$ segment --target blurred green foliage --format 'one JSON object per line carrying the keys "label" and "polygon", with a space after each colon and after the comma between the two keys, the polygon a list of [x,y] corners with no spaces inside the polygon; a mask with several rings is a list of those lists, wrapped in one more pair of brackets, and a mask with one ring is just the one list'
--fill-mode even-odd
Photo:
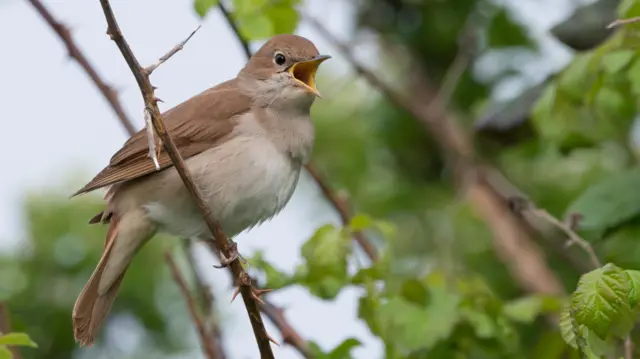
{"label": "blurred green foliage", "polygon": [[[71,201],[65,195],[41,197],[33,195],[26,200],[24,211],[26,218],[27,237],[17,254],[0,253],[0,301],[6,301],[11,312],[13,329],[20,332],[26,332],[39,344],[37,349],[23,350],[24,358],[70,359],[78,347],[74,342],[71,324],[71,312],[75,299],[98,261],[104,244],[105,228],[101,226],[91,226],[87,224],[89,216],[102,210],[102,202],[92,199],[75,199]],[[140,341],[147,344],[140,347],[155,347],[158,353],[174,353],[187,350],[190,343],[184,336],[175,336],[177,330],[190,330],[191,325],[188,319],[182,299],[174,285],[167,281],[168,276],[158,242],[146,246],[138,255],[127,274],[127,280],[123,282],[118,298],[112,310],[111,322],[132,316],[138,328],[126,328],[133,333],[140,332]],[[99,358],[98,353],[110,353],[110,357],[123,355],[117,345],[103,349],[99,343],[96,348],[88,351]],[[153,352],[145,353],[141,350],[136,354],[136,358],[155,358]],[[105,343],[113,344],[115,337]]]}
{"label": "blurred green foliage", "polygon": [[[639,307],[640,267],[640,199],[638,194],[637,144],[629,140],[640,96],[640,25],[630,25],[616,32],[596,34],[599,43],[580,41],[580,50],[567,67],[528,90],[524,119],[502,127],[500,136],[513,138],[495,143],[477,132],[478,151],[536,204],[560,218],[576,213],[583,217],[578,232],[593,245],[604,266],[584,274],[566,255],[588,264],[587,257],[576,248],[567,249],[555,233],[541,233],[561,246],[539,241],[551,267],[571,296],[559,298],[524,292],[495,254],[490,230],[457,193],[443,155],[420,123],[359,80],[327,78],[336,90],[328,101],[318,102],[312,110],[318,133],[313,161],[338,192],[347,193],[357,215],[345,226],[322,225],[300,248],[302,264],[288,271],[277,269],[258,252],[249,259],[251,267],[264,273],[266,287],[277,289],[302,285],[312,296],[331,302],[346,288],[359,288],[358,317],[385,346],[381,357],[392,359],[522,358],[541,359],[621,357],[621,342],[635,326]],[[103,245],[104,228],[86,225],[86,220],[101,208],[95,202],[53,197],[31,197],[25,205],[27,239],[17,255],[0,255],[0,300],[8,303],[14,318],[14,330],[28,333],[39,346],[23,351],[24,358],[70,358],[77,354],[71,332],[70,313],[75,297],[97,261]],[[461,47],[479,57],[509,53],[540,57],[538,43],[511,10],[490,0],[439,1],[369,0],[355,3],[356,39],[364,32],[374,32],[382,48],[379,63],[399,87],[414,76],[403,57],[410,56],[423,67],[433,83],[442,82]],[[157,358],[198,348],[182,334],[190,326],[181,300],[167,278],[159,248],[154,244],[147,246],[134,261],[111,315],[113,326],[122,318],[133,319],[142,338],[134,358]],[[296,30],[300,17],[296,10],[300,0],[235,0],[227,2],[244,38],[254,41]],[[498,64],[489,77],[470,66],[463,74],[449,105],[468,129],[491,100],[489,95],[499,82],[521,75],[511,59]],[[352,359],[362,340],[345,335],[345,339],[332,349],[309,343],[315,358],[323,359]],[[351,234],[356,231],[364,232],[382,251],[377,263],[359,264],[362,253],[352,245]],[[88,357],[123,357],[107,330]],[[599,0],[609,8],[618,6],[618,17],[640,16],[640,0]],[[193,0],[193,11],[204,17],[217,6],[219,0]],[[569,43],[574,25],[562,26],[562,40]],[[530,129],[515,137],[512,127]],[[406,51],[386,51],[392,43]],[[634,330],[631,339],[640,344],[640,338]],[[611,15],[602,9],[603,19]]]}

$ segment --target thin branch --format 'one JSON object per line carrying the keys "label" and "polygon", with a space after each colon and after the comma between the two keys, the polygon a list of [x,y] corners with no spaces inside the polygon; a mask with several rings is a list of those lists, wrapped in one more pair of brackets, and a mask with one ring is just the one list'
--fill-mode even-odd
{"label": "thin branch", "polygon": [[556,218],[547,211],[536,207],[531,201],[521,197],[513,197],[509,199],[512,210],[517,213],[528,213],[554,226],[563,232],[564,232],[568,239],[566,246],[577,245],[588,255],[594,270],[603,266],[590,243],[581,237],[575,230],[577,227],[581,216],[577,214],[571,215],[567,223],[563,222]]}
{"label": "thin branch", "polygon": [[473,48],[478,35],[478,11],[472,11],[467,18],[458,37],[458,51],[452,63],[447,70],[437,93],[437,97],[432,101],[439,101],[444,108],[448,107],[456,89],[458,88],[462,77],[473,59],[475,52]]}
{"label": "thin branch", "polygon": [[208,334],[205,326],[201,317],[199,316],[196,302],[189,290],[186,282],[180,273],[174,260],[169,252],[165,252],[165,260],[171,271],[173,279],[177,284],[187,304],[188,309],[197,330],[203,351],[208,359],[222,359],[217,353],[215,346],[220,346],[220,342],[214,342]]}
{"label": "thin branch", "polygon": [[231,14],[227,9],[223,3],[223,1],[219,1],[218,6],[221,12],[227,23],[235,35],[243,50],[247,59],[251,57],[252,53],[250,49],[249,42],[244,38],[240,32],[239,28],[236,23]]}
{"label": "thin branch", "polygon": [[266,301],[261,306],[262,311],[280,331],[284,343],[288,344],[295,348],[304,358],[309,359],[314,357],[310,351],[307,343],[290,324],[287,320],[284,314],[284,310]]}
{"label": "thin branch", "polygon": [[192,31],[188,37],[173,48],[159,59],[158,62],[147,67],[144,70],[147,76],[151,75],[153,71],[154,71],[161,65],[178,52],[182,50],[184,46],[195,34],[201,27],[199,24],[198,27]]}
{"label": "thin branch", "polygon": [[616,20],[607,26],[607,29],[609,29],[617,27],[626,25],[633,24],[640,22],[640,17],[631,17],[633,18],[624,19],[620,19]]}
{"label": "thin branch", "polygon": [[76,45],[67,26],[57,21],[39,0],[27,0],[33,5],[36,10],[58,35],[66,47],[68,52],[68,56],[76,60],[101,92],[113,110],[126,131],[130,134],[136,133],[132,122],[125,112],[123,107],[118,98],[117,93],[112,87],[107,84],[101,79],[96,71]]}
{"label": "thin branch", "polygon": [[[321,176],[313,164],[308,164],[306,168],[308,172],[316,182],[324,196],[332,205],[338,213],[344,226],[348,225],[352,216],[349,209],[349,205],[347,201],[337,195],[322,178]],[[355,240],[367,255],[371,261],[376,262],[378,259],[378,255],[377,250],[373,244],[367,240],[363,233],[358,231],[352,233]]]}
{"label": "thin branch", "polygon": [[[552,215],[547,210],[537,208],[531,201],[521,197],[511,197],[510,204],[512,210],[517,213],[528,213],[554,226],[563,232],[568,238],[566,246],[577,245],[587,254],[594,269],[601,268],[602,264],[594,250],[592,245],[586,240],[581,237],[575,230],[578,226],[579,222],[583,217],[579,214],[571,214],[566,222],[561,221]],[[633,355],[633,344],[630,333],[625,337],[624,346],[624,359],[632,359]]]}
{"label": "thin branch", "polygon": [[[211,216],[211,212],[194,183],[182,157],[178,151],[173,140],[166,131],[154,92],[154,88],[123,36],[120,30],[108,0],[100,0],[108,26],[107,32],[118,47],[130,68],[140,88],[145,104],[145,110],[150,113],[155,130],[162,141],[164,148],[198,208],[202,214],[206,223],[214,238],[216,249],[227,258],[231,257],[232,243],[223,232],[218,222]],[[275,359],[270,344],[270,338],[266,331],[258,308],[258,304],[253,295],[250,278],[237,258],[229,264],[236,280],[243,298],[260,352],[263,359]]]}
{"label": "thin branch", "polygon": [[[455,118],[447,111],[446,104],[441,101],[438,91],[434,90],[426,76],[414,76],[415,82],[409,96],[405,96],[393,89],[359,63],[348,46],[340,41],[313,17],[303,14],[305,20],[338,49],[358,74],[364,78],[375,88],[385,95],[392,104],[403,109],[424,125],[445,155],[448,165],[452,169],[459,183],[466,184],[465,193],[476,210],[484,219],[494,235],[494,248],[513,276],[524,289],[538,293],[555,294],[564,293],[564,288],[546,263],[543,253],[529,237],[519,221],[509,210],[503,198],[483,180],[487,167],[474,164],[478,161],[471,142],[464,131],[459,126]],[[425,99],[430,99],[425,106]]]}
{"label": "thin branch", "polygon": [[192,250],[193,241],[185,238],[186,239],[182,239],[183,249],[189,265],[195,285],[196,292],[198,293],[200,304],[203,311],[204,324],[214,343],[214,347],[220,359],[224,359],[227,358],[222,345],[223,341],[222,334],[218,319],[214,315],[215,299],[209,286],[205,284],[203,278],[198,270]]}

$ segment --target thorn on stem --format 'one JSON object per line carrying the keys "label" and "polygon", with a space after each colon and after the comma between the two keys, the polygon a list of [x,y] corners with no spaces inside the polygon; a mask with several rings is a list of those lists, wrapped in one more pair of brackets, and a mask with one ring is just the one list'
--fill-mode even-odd
{"label": "thorn on stem", "polygon": [[270,334],[267,332],[265,332],[267,337],[269,340],[269,341],[278,346],[280,346],[280,344],[272,338]]}

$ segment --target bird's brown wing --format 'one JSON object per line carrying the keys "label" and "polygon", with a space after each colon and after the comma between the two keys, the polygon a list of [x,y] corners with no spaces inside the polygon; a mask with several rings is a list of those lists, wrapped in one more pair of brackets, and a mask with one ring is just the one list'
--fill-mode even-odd
{"label": "bird's brown wing", "polygon": [[[223,142],[229,137],[234,127],[234,118],[250,110],[250,98],[242,94],[239,90],[235,79],[223,83],[197,95],[162,114],[167,131],[174,141],[180,153],[185,159],[198,154]],[[111,159],[109,165],[100,172],[87,184],[77,192],[73,196],[111,185],[135,179],[149,174],[157,170],[153,161],[148,155],[148,141],[145,129],[134,134]],[[158,158],[160,169],[165,169],[173,165],[167,153],[163,150]]]}

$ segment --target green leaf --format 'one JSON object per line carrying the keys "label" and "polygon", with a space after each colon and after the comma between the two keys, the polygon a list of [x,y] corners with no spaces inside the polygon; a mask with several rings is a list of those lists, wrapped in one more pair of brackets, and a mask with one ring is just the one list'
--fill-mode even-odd
{"label": "green leaf", "polygon": [[234,13],[243,16],[247,15],[249,16],[258,14],[264,11],[264,9],[268,6],[269,0],[233,0],[234,9]]}
{"label": "green leaf", "polygon": [[640,169],[633,169],[620,174],[616,176],[611,176],[589,188],[578,197],[569,207],[565,214],[577,213],[581,214],[583,218],[580,223],[580,228],[587,230],[598,230],[602,231],[614,227],[635,217],[640,213],[640,191],[637,190],[640,186]]}
{"label": "green leaf", "polygon": [[602,65],[606,73],[612,74],[616,73],[620,71],[628,65],[634,57],[636,51],[623,49],[604,54],[601,59]]}
{"label": "green leaf", "polygon": [[331,225],[326,225],[319,228],[311,239],[310,239],[301,247],[301,255],[306,260],[305,269],[297,275],[299,281],[312,291],[317,296],[324,299],[331,299],[335,297],[344,285],[348,284],[349,280],[347,269],[347,259],[351,252],[351,239],[347,231],[335,227]]}
{"label": "green leaf", "polygon": [[204,17],[211,8],[217,6],[219,2],[219,0],[194,0],[194,9],[196,12],[200,17]]}
{"label": "green leaf", "polygon": [[636,59],[627,71],[627,78],[631,85],[631,89],[634,95],[640,95],[640,59]]}
{"label": "green leaf", "polygon": [[579,102],[584,96],[585,88],[590,88],[596,79],[596,74],[590,69],[593,57],[593,53],[582,53],[576,55],[572,62],[568,66],[559,76],[557,83],[558,90]]}
{"label": "green leaf", "polygon": [[578,325],[582,325],[603,339],[612,334],[621,337],[625,336],[633,326],[635,320],[635,316],[629,304],[630,286],[628,276],[624,271],[612,264],[608,264],[603,267],[583,275],[580,279],[576,290],[572,296],[572,309],[575,313],[575,320]]}
{"label": "green leaf", "polygon": [[360,214],[356,214],[358,215],[353,216],[349,224],[349,228],[353,231],[361,231],[370,228],[375,225],[374,224],[374,220],[370,217],[366,215]]}
{"label": "green leaf", "polygon": [[640,2],[636,0],[623,0],[618,7],[618,18],[629,18],[633,17],[640,16]]}
{"label": "green leaf", "polygon": [[516,321],[527,323],[531,322],[537,317],[540,312],[542,305],[541,299],[538,297],[525,297],[508,303],[503,307],[503,311],[506,316],[510,319]]}
{"label": "green leaf", "polygon": [[328,354],[327,359],[352,359],[351,353],[352,349],[361,346],[361,342],[354,338],[349,338],[345,340]]}
{"label": "green leaf", "polygon": [[273,34],[282,34],[293,33],[297,26],[299,20],[299,16],[296,10],[290,6],[288,6],[285,4],[280,4],[269,7],[266,11],[266,15],[270,20],[273,25]]}
{"label": "green leaf", "polygon": [[526,323],[530,323],[540,314],[556,311],[560,306],[558,300],[552,297],[538,296],[529,296],[527,297],[519,298],[504,305],[503,309],[503,314],[508,318],[515,321]]}
{"label": "green leaf", "polygon": [[431,293],[429,306],[425,308],[410,302],[400,297],[394,297],[379,307],[377,314],[377,320],[380,326],[380,335],[385,341],[411,351],[431,348],[440,341],[450,336],[456,325],[460,320],[458,306],[460,299],[457,295],[449,293],[442,289],[433,289]]}
{"label": "green leaf", "polygon": [[533,44],[524,27],[520,23],[513,21],[509,13],[502,7],[493,18],[487,29],[488,35],[488,46],[494,48],[502,48],[518,46],[523,46],[532,47]]}
{"label": "green leaf", "polygon": [[4,345],[25,346],[30,347],[37,348],[37,344],[31,340],[27,334],[23,333],[8,333],[0,336],[0,345]]}
{"label": "green leaf", "polygon": [[0,359],[13,359],[13,355],[11,351],[5,346],[0,346]]}
{"label": "green leaf", "polygon": [[403,298],[413,303],[417,304],[421,306],[426,306],[428,302],[429,298],[429,293],[423,282],[417,279],[411,278],[404,281],[401,286],[400,293]]}
{"label": "green leaf", "polygon": [[464,307],[459,310],[461,318],[469,324],[473,328],[475,333],[479,338],[486,339],[492,338],[496,336],[498,332],[497,327],[493,320],[487,313],[476,310],[469,308]]}
{"label": "green leaf", "polygon": [[628,277],[630,290],[629,291],[629,304],[632,309],[636,309],[640,300],[640,271],[636,270],[625,270],[624,272]]}
{"label": "green leaf", "polygon": [[373,266],[367,268],[363,268],[357,271],[356,274],[351,277],[351,283],[357,285],[361,285],[371,281],[379,280],[383,278],[383,274],[380,268],[380,262],[376,262]]}
{"label": "green leaf", "polygon": [[275,290],[280,289],[287,286],[292,284],[295,279],[285,273],[280,271],[277,269],[264,259],[262,251],[257,251],[254,256],[248,259],[250,266],[258,269],[262,271],[265,275],[267,281],[264,285],[268,288]]}
{"label": "green leaf", "polygon": [[578,348],[575,335],[575,332],[572,324],[570,312],[571,308],[571,303],[567,303],[563,308],[561,312],[559,320],[559,324],[561,335],[564,341],[570,346],[576,349]]}
{"label": "green leaf", "polygon": [[245,16],[237,18],[237,21],[241,34],[245,39],[254,40],[266,39],[274,35],[274,27],[270,19],[263,13],[259,14],[255,14],[252,16]]}

